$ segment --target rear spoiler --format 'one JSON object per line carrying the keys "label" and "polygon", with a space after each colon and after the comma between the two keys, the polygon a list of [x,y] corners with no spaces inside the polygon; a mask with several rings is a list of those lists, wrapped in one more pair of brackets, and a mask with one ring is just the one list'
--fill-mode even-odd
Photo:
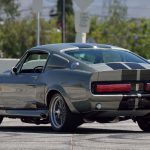
{"label": "rear spoiler", "polygon": [[110,81],[150,81],[150,69],[144,69],[128,70],[124,70],[120,69],[122,70],[117,70],[107,71],[97,72],[93,73],[92,78],[91,76],[91,81],[107,81],[105,82]]}

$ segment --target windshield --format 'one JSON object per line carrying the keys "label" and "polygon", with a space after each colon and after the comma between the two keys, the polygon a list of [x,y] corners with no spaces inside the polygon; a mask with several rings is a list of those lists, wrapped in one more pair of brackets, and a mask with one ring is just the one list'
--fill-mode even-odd
{"label": "windshield", "polygon": [[137,55],[127,51],[119,50],[103,50],[99,49],[101,50],[95,49],[81,49],[79,50],[73,50],[65,51],[65,53],[80,60],[90,64],[104,63],[117,62],[129,62],[144,63],[148,63],[145,59]]}

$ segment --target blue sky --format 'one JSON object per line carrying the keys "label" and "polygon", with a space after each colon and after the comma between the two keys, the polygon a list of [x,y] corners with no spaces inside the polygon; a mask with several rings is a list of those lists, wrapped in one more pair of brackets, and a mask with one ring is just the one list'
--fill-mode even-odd
{"label": "blue sky", "polygon": [[[150,0],[126,0],[126,3],[128,7],[128,16],[131,17],[143,17],[150,18]],[[92,4],[88,10],[91,14],[102,15],[104,13],[104,9],[102,8],[103,6],[103,1],[109,1],[107,0],[93,0],[93,3]],[[21,5],[21,9],[26,9],[31,7],[32,1],[33,0],[17,0],[19,1]],[[56,4],[57,0],[43,0],[43,5],[44,7],[48,7],[52,9]],[[46,9],[44,10],[43,11],[43,12],[47,10]],[[44,14],[46,15],[46,11]]]}

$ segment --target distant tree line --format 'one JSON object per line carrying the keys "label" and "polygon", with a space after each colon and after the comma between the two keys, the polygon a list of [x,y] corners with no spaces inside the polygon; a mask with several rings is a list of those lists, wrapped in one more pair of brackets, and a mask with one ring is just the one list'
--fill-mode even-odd
{"label": "distant tree line", "polygon": [[[113,0],[109,5],[108,10],[108,16],[102,20],[99,21],[97,17],[92,17],[91,22],[90,32],[88,33],[87,38],[91,37],[98,43],[103,43],[110,44],[126,48],[131,50],[145,57],[146,58],[150,58],[150,19],[141,18],[135,19],[127,19],[127,6],[122,5],[119,0]],[[23,19],[18,19],[19,13],[19,9],[18,11],[19,5],[13,0],[0,0],[0,48],[3,52],[5,57],[13,57],[17,58],[21,56],[26,50],[36,45],[36,32],[35,28],[36,24],[35,16],[31,17],[27,17]],[[49,21],[41,18],[41,44],[54,43],[61,43],[61,21],[62,3],[61,5],[62,0],[58,0],[57,5],[57,16],[53,18]],[[74,21],[74,14],[72,6],[72,0],[66,0],[66,42],[74,42],[75,38]]]}

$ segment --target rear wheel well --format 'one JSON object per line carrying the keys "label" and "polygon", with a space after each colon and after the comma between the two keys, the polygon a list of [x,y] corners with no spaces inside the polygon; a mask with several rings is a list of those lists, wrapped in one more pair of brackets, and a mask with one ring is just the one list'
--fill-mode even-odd
{"label": "rear wheel well", "polygon": [[58,93],[59,94],[61,95],[61,93],[56,90],[50,90],[52,91],[48,91],[50,92],[48,93],[46,101],[47,101],[47,107],[49,107],[50,102],[53,95]]}

